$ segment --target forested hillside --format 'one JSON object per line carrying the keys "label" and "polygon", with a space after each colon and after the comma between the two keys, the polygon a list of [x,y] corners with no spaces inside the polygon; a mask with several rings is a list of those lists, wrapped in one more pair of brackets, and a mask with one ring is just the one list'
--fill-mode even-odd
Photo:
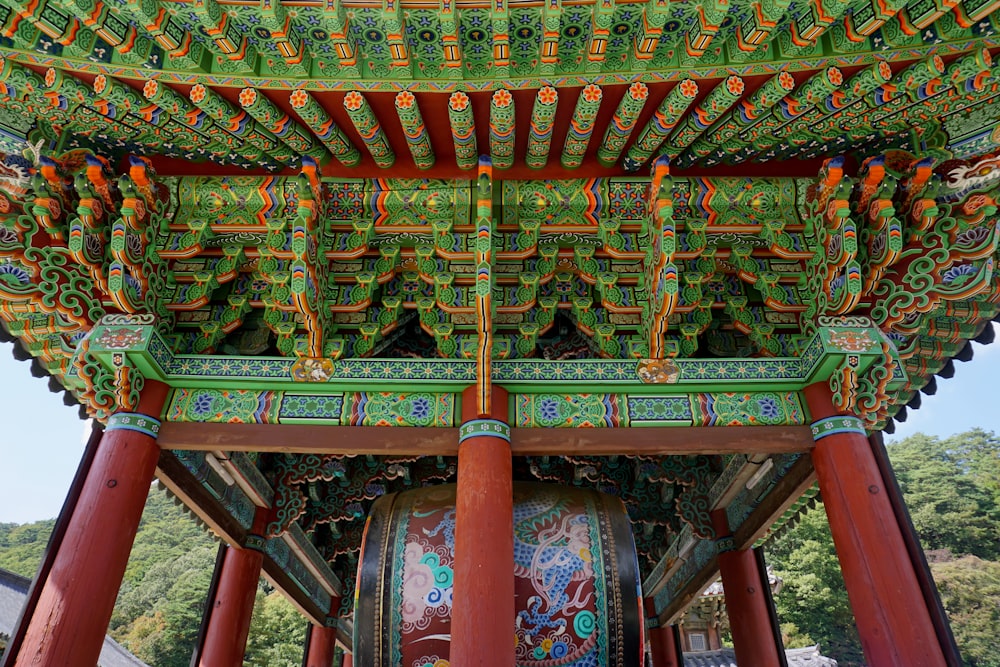
{"label": "forested hillside", "polygon": [[0,568],[9,570],[27,577],[33,577],[40,561],[49,536],[55,524],[55,520],[46,520],[28,524],[0,523]]}
{"label": "forested hillside", "polygon": [[[1000,667],[1000,653],[995,646],[1000,623],[1000,440],[992,433],[976,429],[943,440],[919,434],[886,447],[953,628],[966,667]],[[807,513],[796,527],[765,547],[768,560],[785,584],[775,601],[788,648],[819,643],[824,653],[839,660],[842,667],[862,664],[862,654],[822,503]]]}
{"label": "forested hillside", "polygon": [[[108,633],[152,667],[188,667],[201,618],[219,544],[154,484],[150,492]],[[256,667],[300,667],[307,621],[279,594],[262,583],[258,591],[245,665]],[[0,523],[0,567],[30,577],[34,575],[54,523],[50,520],[22,525]]]}
{"label": "forested hillside", "polygon": [[[887,447],[952,624],[967,667],[1000,667],[1000,653],[994,646],[1000,623],[1000,442],[994,434],[976,430],[943,439],[918,435]],[[116,639],[153,667],[187,667],[200,621],[218,544],[160,489],[152,487],[109,631]],[[766,546],[767,557],[785,584],[776,601],[788,648],[820,643],[823,653],[839,659],[841,667],[863,664],[861,651],[822,503],[804,515],[797,526]],[[260,585],[245,664],[257,667],[299,667],[307,622],[280,594]],[[26,525],[0,524],[0,566],[27,576],[33,576],[54,521],[44,521]]]}

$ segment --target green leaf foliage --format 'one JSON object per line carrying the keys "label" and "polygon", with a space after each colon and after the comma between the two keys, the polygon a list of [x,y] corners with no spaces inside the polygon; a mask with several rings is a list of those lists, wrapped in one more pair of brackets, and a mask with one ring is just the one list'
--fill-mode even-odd
{"label": "green leaf foliage", "polygon": [[942,440],[918,434],[890,446],[888,451],[915,528],[925,549],[933,550],[946,549],[957,555],[971,554],[987,560],[997,560],[1000,556],[1000,541],[997,537],[1000,526],[1000,481],[1000,441],[993,434],[977,429]]}
{"label": "green leaf foliage", "polygon": [[122,592],[117,603],[111,626],[111,635],[150,665],[173,667],[188,667],[201,620],[212,573],[216,551],[214,545],[198,546],[179,558],[158,561],[147,568],[141,580]]}
{"label": "green leaf foliage", "polygon": [[267,591],[267,585],[258,589],[244,663],[245,667],[301,667],[307,622],[289,601],[277,591]]}
{"label": "green leaf foliage", "polygon": [[216,541],[192,520],[158,485],[154,485],[149,494],[110,625],[109,632],[114,638],[147,663],[159,667],[188,667],[200,625],[217,549]]}
{"label": "green leaf foliage", "polygon": [[49,538],[55,524],[55,520],[46,520],[28,524],[0,523],[0,567],[26,577],[34,577],[36,573]]}
{"label": "green leaf foliage", "polygon": [[931,563],[931,569],[945,608],[950,618],[954,634],[965,664],[969,667],[1000,667],[1000,655],[996,643],[997,633],[1000,628],[1000,563],[981,560],[974,556],[967,556],[952,561]]}
{"label": "green leaf foliage", "polygon": [[863,655],[824,508],[821,503],[803,516],[798,525],[778,538],[768,550],[769,563],[773,566],[775,574],[783,580],[783,586],[774,599],[787,649],[818,644],[825,655],[835,658],[841,667],[863,664]]}

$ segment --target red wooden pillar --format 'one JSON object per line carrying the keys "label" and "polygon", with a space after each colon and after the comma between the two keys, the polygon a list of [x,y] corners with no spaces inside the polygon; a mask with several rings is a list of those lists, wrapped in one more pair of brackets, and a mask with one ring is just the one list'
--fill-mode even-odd
{"label": "red wooden pillar", "polygon": [[336,628],[316,625],[310,625],[309,647],[305,667],[333,667],[336,645]]}
{"label": "red wooden pillar", "polygon": [[327,620],[331,625],[321,626],[311,624],[307,641],[307,653],[304,667],[338,667],[333,665],[335,657],[337,629],[336,625],[341,599],[335,596],[331,601],[330,612]]}
{"label": "red wooden pillar", "polygon": [[159,420],[169,387],[159,382],[147,380],[135,413],[117,413],[111,416],[50,572],[44,584],[34,613],[30,619],[15,664],[19,667],[89,667],[97,663],[159,456],[156,440],[160,424]]}
{"label": "red wooden pillar", "polygon": [[353,667],[353,655],[345,652],[342,659],[341,667]]}
{"label": "red wooden pillar", "polygon": [[198,667],[242,667],[263,557],[262,550],[264,542],[263,534],[267,519],[267,511],[258,507],[253,526],[243,548],[231,547],[226,552],[214,598],[209,601],[211,608]]}
{"label": "red wooden pillar", "polygon": [[514,586],[512,462],[507,419],[507,391],[493,386],[491,415],[477,415],[475,386],[463,392],[463,424],[460,430],[456,511],[454,579],[451,632],[450,664],[466,667],[514,667]]}
{"label": "red wooden pillar", "polygon": [[649,629],[652,663],[652,667],[683,667],[682,659],[678,652],[674,626],[663,625]]}
{"label": "red wooden pillar", "polygon": [[724,590],[727,613],[729,618],[737,663],[741,665],[766,666],[783,664],[775,640],[776,634],[771,625],[771,617],[767,595],[763,587],[769,585],[759,571],[756,558],[752,549],[737,550],[732,547],[732,536],[724,509],[712,511],[712,518],[718,539],[719,550],[718,561]]}
{"label": "red wooden pillar", "polygon": [[946,663],[899,526],[861,420],[838,412],[833,405],[831,391],[826,383],[817,383],[805,388],[804,393],[813,421],[812,428],[816,443],[811,455],[865,655],[872,667],[944,667]]}

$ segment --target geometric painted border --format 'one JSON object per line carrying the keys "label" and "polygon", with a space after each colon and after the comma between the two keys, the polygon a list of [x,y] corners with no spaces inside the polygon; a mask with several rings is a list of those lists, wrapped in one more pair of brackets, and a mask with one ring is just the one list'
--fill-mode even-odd
{"label": "geometric painted border", "polygon": [[[809,423],[798,391],[769,391],[760,389],[740,392],[683,392],[657,395],[626,393],[511,392],[512,412],[510,425],[522,428],[617,428],[741,426],[797,426]],[[447,428],[458,427],[460,396],[457,392],[380,391],[320,393],[251,389],[224,390],[202,387],[178,387],[171,392],[164,418],[168,422],[267,424],[310,424],[340,426],[415,426]],[[503,437],[499,432],[482,434]]]}
{"label": "geometric painted border", "polygon": [[821,419],[813,423],[811,427],[814,440],[819,440],[828,436],[845,433],[855,433],[867,437],[867,433],[864,427],[864,422],[857,417],[840,415]]}
{"label": "geometric painted border", "polygon": [[474,437],[492,437],[501,439],[510,442],[510,426],[502,421],[491,419],[479,419],[468,421],[461,425],[459,433],[459,443],[463,443],[466,439]]}
{"label": "geometric painted border", "polygon": [[119,412],[110,416],[106,425],[105,432],[116,430],[126,430],[138,432],[153,438],[158,438],[161,422],[153,417],[136,413],[129,413]]}
{"label": "geometric painted border", "polygon": [[[815,335],[797,357],[769,357],[738,359],[674,359],[678,377],[673,385],[720,383],[724,382],[796,385],[813,378],[823,365],[830,362],[831,353],[839,357],[841,351],[825,348],[821,335]],[[151,333],[145,350],[162,376],[171,385],[229,380],[291,382],[295,359],[279,357],[254,357],[175,355],[157,333]],[[476,362],[472,360],[450,359],[344,359],[332,361],[332,372],[324,382],[310,384],[317,386],[332,384],[349,385],[361,382],[398,385],[402,381],[418,383],[470,384],[476,382]],[[491,377],[494,382],[508,385],[537,386],[539,382],[570,383],[587,382],[606,386],[610,384],[642,385],[637,372],[640,360],[591,359],[566,362],[537,359],[493,360]],[[664,385],[644,385],[650,389]]]}

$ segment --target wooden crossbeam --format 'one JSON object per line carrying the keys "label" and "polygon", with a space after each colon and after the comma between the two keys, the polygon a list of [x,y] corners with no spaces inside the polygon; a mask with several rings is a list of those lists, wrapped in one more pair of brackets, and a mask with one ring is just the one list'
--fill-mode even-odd
{"label": "wooden crossbeam", "polygon": [[[282,424],[217,424],[166,422],[162,427],[158,441],[162,449],[213,451],[245,451],[336,455],[455,456],[458,451],[458,428],[444,428],[298,425]],[[626,455],[698,455],[744,453],[792,453],[809,451],[814,443],[808,426],[757,426],[753,427],[684,427],[544,429],[536,428],[513,428],[511,439],[512,454],[516,456],[572,455],[583,456]]]}
{"label": "wooden crossbeam", "polygon": [[762,537],[766,534],[768,530],[816,481],[816,475],[812,463],[811,457],[801,457],[781,479],[746,521],[741,524],[734,534],[736,549],[749,549]]}

